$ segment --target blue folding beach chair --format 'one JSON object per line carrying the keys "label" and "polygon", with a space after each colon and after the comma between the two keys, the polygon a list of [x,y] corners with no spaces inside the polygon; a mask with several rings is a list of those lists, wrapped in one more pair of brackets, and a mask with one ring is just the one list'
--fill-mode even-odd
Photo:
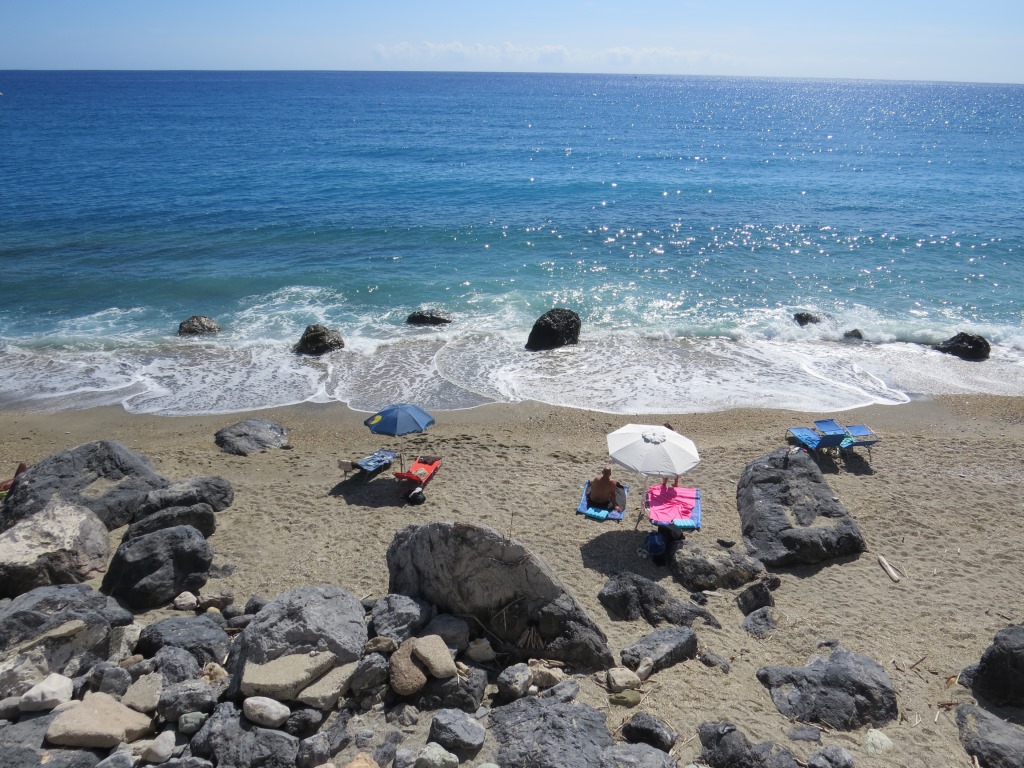
{"label": "blue folding beach chair", "polygon": [[815,420],[815,429],[800,427],[793,427],[787,430],[787,435],[792,435],[794,440],[813,454],[818,452],[825,453],[836,453],[842,445],[843,441],[849,437],[845,429],[834,420]]}
{"label": "blue folding beach chair", "polygon": [[871,457],[871,446],[881,441],[880,437],[865,425],[850,425],[845,428],[847,433],[847,437],[841,445],[841,450],[847,450],[860,447],[866,447]]}
{"label": "blue folding beach chair", "polygon": [[398,456],[397,452],[386,449],[379,449],[357,461],[343,460],[338,460],[338,467],[344,471],[347,477],[348,473],[355,471],[365,477],[370,477],[390,467]]}

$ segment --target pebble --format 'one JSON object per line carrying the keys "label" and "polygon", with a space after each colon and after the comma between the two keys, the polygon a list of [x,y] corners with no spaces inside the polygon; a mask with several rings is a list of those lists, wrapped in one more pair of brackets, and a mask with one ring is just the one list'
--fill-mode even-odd
{"label": "pebble", "polygon": [[253,696],[245,699],[243,703],[243,710],[245,717],[255,724],[270,728],[278,728],[286,722],[291,713],[290,707],[269,697]]}

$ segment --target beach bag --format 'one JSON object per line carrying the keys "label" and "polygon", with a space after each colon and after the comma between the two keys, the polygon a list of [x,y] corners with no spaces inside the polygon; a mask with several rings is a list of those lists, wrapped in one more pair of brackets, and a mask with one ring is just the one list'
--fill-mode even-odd
{"label": "beach bag", "polygon": [[416,487],[407,497],[409,504],[418,505],[425,503],[425,496],[422,487]]}
{"label": "beach bag", "polygon": [[647,555],[655,565],[664,565],[667,547],[664,539],[659,532],[652,532],[646,535],[644,546]]}

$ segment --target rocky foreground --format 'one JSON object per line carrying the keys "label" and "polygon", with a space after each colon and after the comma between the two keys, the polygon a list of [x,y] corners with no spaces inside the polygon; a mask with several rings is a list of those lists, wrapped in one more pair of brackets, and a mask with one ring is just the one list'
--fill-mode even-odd
{"label": "rocky foreground", "polygon": [[[400,528],[387,549],[388,594],[362,599],[342,587],[318,584],[237,602],[233,594],[208,589],[218,515],[234,503],[231,484],[217,476],[170,481],[154,473],[144,457],[103,440],[46,457],[17,478],[0,511],[0,766],[324,766],[676,766],[681,737],[670,723],[641,707],[651,685],[678,664],[701,663],[730,674],[730,662],[698,640],[699,628],[721,625],[705,594],[717,590],[739,590],[736,599],[751,637],[769,637],[776,626],[775,592],[780,582],[765,567],[833,562],[865,551],[861,532],[807,453],[781,449],[747,466],[736,489],[745,553],[732,542],[675,544],[668,567],[692,598],[682,601],[651,580],[627,571],[612,575],[597,597],[611,620],[646,621],[652,631],[625,648],[612,648],[600,627],[542,560],[517,541],[481,525],[430,523]],[[756,674],[778,711],[793,723],[786,737],[819,745],[805,761],[782,744],[748,738],[742,722],[707,721],[698,728],[701,763],[712,766],[841,768],[855,760],[831,735],[862,730],[884,755],[884,727],[899,717],[899,696],[881,663],[831,641],[802,666],[765,665]],[[955,713],[965,754],[984,766],[1024,765],[1024,729],[1002,718],[1024,704],[1024,626],[1010,626],[960,678],[985,706],[961,705]],[[581,686],[595,681],[607,691],[607,707],[633,714],[613,733],[605,711],[577,701]],[[111,555],[104,534],[121,528],[124,538]],[[148,621],[146,611],[173,607],[178,613]],[[81,583],[103,572],[99,592]],[[283,431],[267,430],[268,439],[283,442]]]}

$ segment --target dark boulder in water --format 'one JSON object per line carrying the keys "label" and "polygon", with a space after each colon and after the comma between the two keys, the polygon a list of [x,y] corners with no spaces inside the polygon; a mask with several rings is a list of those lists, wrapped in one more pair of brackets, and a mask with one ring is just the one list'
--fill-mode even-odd
{"label": "dark boulder in water", "polygon": [[300,339],[293,348],[294,353],[308,355],[319,356],[332,351],[343,348],[345,344],[340,332],[318,324],[308,325]]}
{"label": "dark boulder in water", "polygon": [[936,350],[947,354],[951,354],[965,360],[978,361],[989,359],[990,353],[990,344],[985,338],[979,335],[960,332],[953,337],[935,346]]}
{"label": "dark boulder in water", "polygon": [[802,328],[810,324],[817,324],[821,322],[821,317],[814,313],[801,311],[794,314],[794,319]]}
{"label": "dark boulder in water", "polygon": [[216,320],[207,316],[194,315],[179,324],[178,331],[179,336],[214,334],[220,332],[220,327]]}
{"label": "dark boulder in water", "polygon": [[440,325],[452,323],[452,318],[451,314],[443,311],[429,309],[413,311],[406,319],[406,323],[412,325]]}
{"label": "dark boulder in water", "polygon": [[581,326],[580,316],[574,311],[563,308],[553,308],[538,319],[535,323],[531,331],[526,344],[526,349],[533,351],[549,350],[572,344],[578,343]]}
{"label": "dark boulder in water", "polygon": [[863,333],[858,329],[847,330],[843,335],[844,339],[857,340],[863,340],[864,338]]}

